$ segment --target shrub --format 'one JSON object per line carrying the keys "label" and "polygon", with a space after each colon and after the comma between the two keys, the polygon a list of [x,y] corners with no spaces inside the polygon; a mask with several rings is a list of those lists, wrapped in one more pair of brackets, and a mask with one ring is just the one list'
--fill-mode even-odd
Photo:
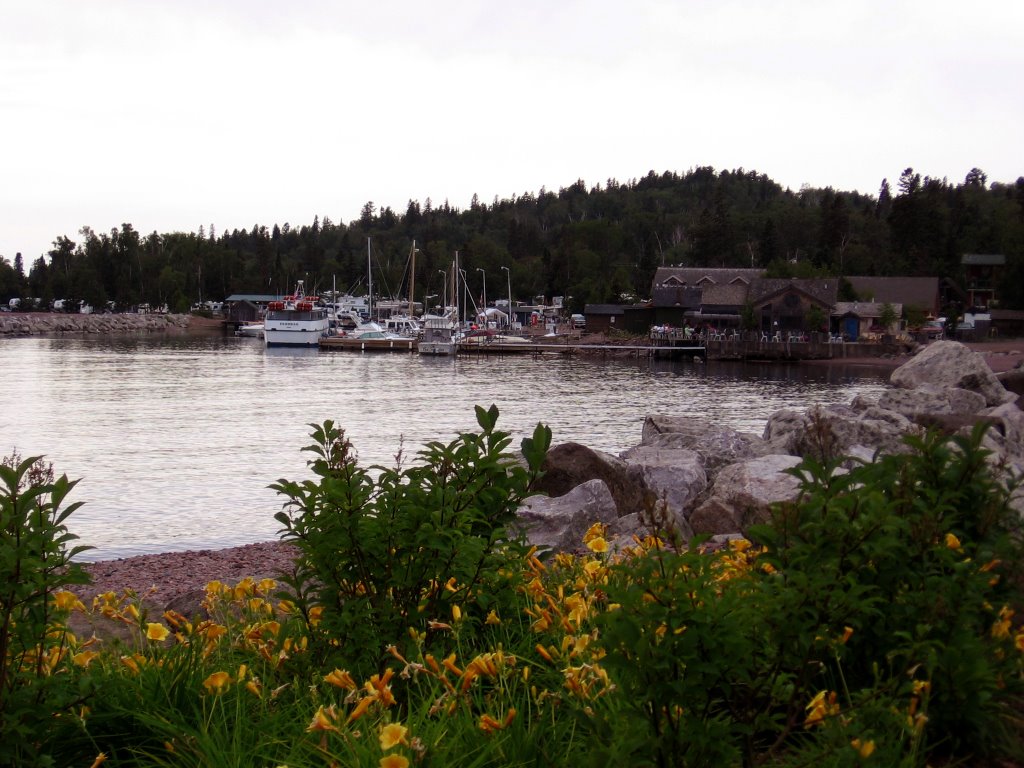
{"label": "shrub", "polygon": [[526,468],[504,453],[510,443],[509,434],[495,429],[499,411],[494,407],[475,409],[481,432],[461,434],[451,443],[430,442],[418,455],[418,462],[403,468],[400,453],[394,468],[357,466],[353,449],[344,432],[329,421],[314,427],[311,468],[318,479],[299,482],[281,480],[271,487],[289,499],[276,518],[282,525],[282,538],[299,546],[296,574],[288,580],[307,616],[316,608],[322,632],[340,646],[340,652],[360,675],[378,669],[388,657],[384,650],[413,631],[414,642],[428,646],[445,635],[437,631],[457,621],[466,633],[481,625],[488,614],[513,604],[515,596],[507,563],[525,550],[521,537],[508,528],[550,445],[550,430],[540,424],[522,445]]}
{"label": "shrub", "polygon": [[[684,766],[775,762],[852,764],[875,751],[881,764],[917,765],[922,755],[1011,755],[1018,751],[1013,713],[1021,705],[1024,634],[1017,626],[1021,565],[1024,561],[1019,518],[1007,503],[1016,484],[994,478],[979,428],[971,436],[908,438],[912,454],[885,457],[842,473],[837,460],[824,464],[808,459],[793,471],[803,482],[799,500],[776,508],[771,523],[751,529],[750,536],[762,546],[707,554],[653,550],[639,560],[631,558],[612,569],[606,598],[616,606],[599,621],[607,668],[624,693],[625,711],[597,727],[602,750],[618,758]],[[636,754],[620,752],[632,743]]]}
{"label": "shrub", "polygon": [[22,460],[16,453],[0,462],[0,660],[0,765],[30,765],[47,763],[47,739],[52,737],[54,715],[81,703],[81,694],[67,676],[55,674],[68,652],[69,634],[64,623],[75,601],[74,596],[59,589],[63,585],[87,583],[86,574],[70,559],[88,547],[67,547],[76,537],[68,532],[64,522],[82,503],[63,504],[75,484],[63,476],[54,480],[52,466],[35,457]]}

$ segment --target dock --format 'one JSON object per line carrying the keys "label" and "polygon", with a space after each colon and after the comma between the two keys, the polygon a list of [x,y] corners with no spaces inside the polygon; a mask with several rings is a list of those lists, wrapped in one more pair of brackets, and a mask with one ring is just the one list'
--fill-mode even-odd
{"label": "dock", "polygon": [[[586,354],[666,357],[704,355],[705,347],[695,343],[684,346],[618,345],[595,345],[591,344],[530,342],[526,343],[500,342],[466,343],[458,345],[458,355],[567,355]],[[413,339],[358,339],[342,337],[323,337],[319,343],[320,349],[335,351],[381,352],[398,352],[417,353],[417,341]]]}

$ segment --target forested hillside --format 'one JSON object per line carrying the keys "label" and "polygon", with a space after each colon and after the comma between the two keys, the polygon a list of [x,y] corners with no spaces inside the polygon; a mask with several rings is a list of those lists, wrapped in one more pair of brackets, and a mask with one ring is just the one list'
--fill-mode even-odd
{"label": "forested hillside", "polygon": [[883,179],[877,196],[823,189],[786,190],[763,174],[744,170],[720,171],[703,166],[684,173],[666,172],[624,182],[612,179],[590,186],[581,180],[556,192],[544,189],[486,203],[474,197],[468,208],[410,200],[404,212],[366,202],[358,218],[345,224],[315,215],[311,223],[254,224],[251,229],[217,231],[213,223],[195,233],[138,233],[129,222],[106,233],[83,228],[74,239],[59,235],[47,257],[26,265],[19,256],[0,264],[0,296],[79,299],[97,307],[114,300],[121,308],[143,303],[183,310],[197,300],[219,300],[233,293],[287,293],[299,277],[317,289],[365,290],[368,237],[372,245],[375,294],[402,293],[412,241],[418,249],[416,295],[439,294],[455,250],[471,284],[479,292],[486,275],[489,298],[505,297],[510,279],[514,299],[562,295],[574,310],[588,304],[648,298],[654,270],[660,265],[760,266],[777,275],[931,275],[958,280],[963,253],[1002,253],[1007,257],[1007,275],[999,289],[1002,308],[1024,308],[1024,176],[1011,183],[988,182],[985,173],[973,168],[961,183],[923,176],[908,167],[893,184]]}

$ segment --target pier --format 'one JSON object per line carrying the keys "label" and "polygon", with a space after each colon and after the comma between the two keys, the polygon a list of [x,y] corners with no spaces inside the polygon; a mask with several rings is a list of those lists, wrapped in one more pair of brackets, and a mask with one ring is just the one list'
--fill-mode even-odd
{"label": "pier", "polygon": [[[585,354],[665,357],[703,355],[706,349],[695,342],[684,346],[658,347],[649,345],[579,344],[567,340],[566,342],[482,342],[462,343],[457,346],[457,355],[566,355]],[[417,353],[417,341],[413,339],[359,339],[343,337],[323,337],[318,345],[323,350],[370,352],[398,352]]]}

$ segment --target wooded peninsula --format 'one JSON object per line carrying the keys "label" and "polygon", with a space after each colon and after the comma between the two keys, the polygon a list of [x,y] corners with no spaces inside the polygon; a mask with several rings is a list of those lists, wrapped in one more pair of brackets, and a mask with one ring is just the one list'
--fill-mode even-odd
{"label": "wooded peninsula", "polygon": [[299,278],[312,289],[366,293],[368,242],[371,246],[375,294],[407,296],[409,255],[414,240],[417,249],[416,296],[441,296],[455,251],[472,286],[492,275],[492,297],[512,293],[513,300],[561,296],[572,312],[589,303],[626,303],[649,299],[654,272],[659,266],[759,267],[770,277],[879,276],[932,276],[955,283],[963,281],[963,254],[1000,254],[1006,259],[998,306],[1005,309],[1024,309],[1024,176],[1012,183],[992,182],[976,167],[958,184],[905,169],[894,186],[883,178],[877,195],[806,187],[794,192],[758,172],[697,167],[682,174],[668,171],[622,182],[612,179],[588,187],[582,179],[556,192],[544,189],[484,204],[475,194],[468,209],[410,200],[404,212],[366,202],[358,218],[346,224],[316,214],[310,224],[254,224],[251,229],[218,231],[213,223],[194,232],[140,233],[129,223],[103,233],[84,226],[75,239],[60,234],[50,251],[26,265],[20,252],[12,261],[0,256],[0,299],[35,297],[43,308],[57,299],[125,310],[145,304],[181,312],[200,300],[220,300],[234,293],[288,293]]}

